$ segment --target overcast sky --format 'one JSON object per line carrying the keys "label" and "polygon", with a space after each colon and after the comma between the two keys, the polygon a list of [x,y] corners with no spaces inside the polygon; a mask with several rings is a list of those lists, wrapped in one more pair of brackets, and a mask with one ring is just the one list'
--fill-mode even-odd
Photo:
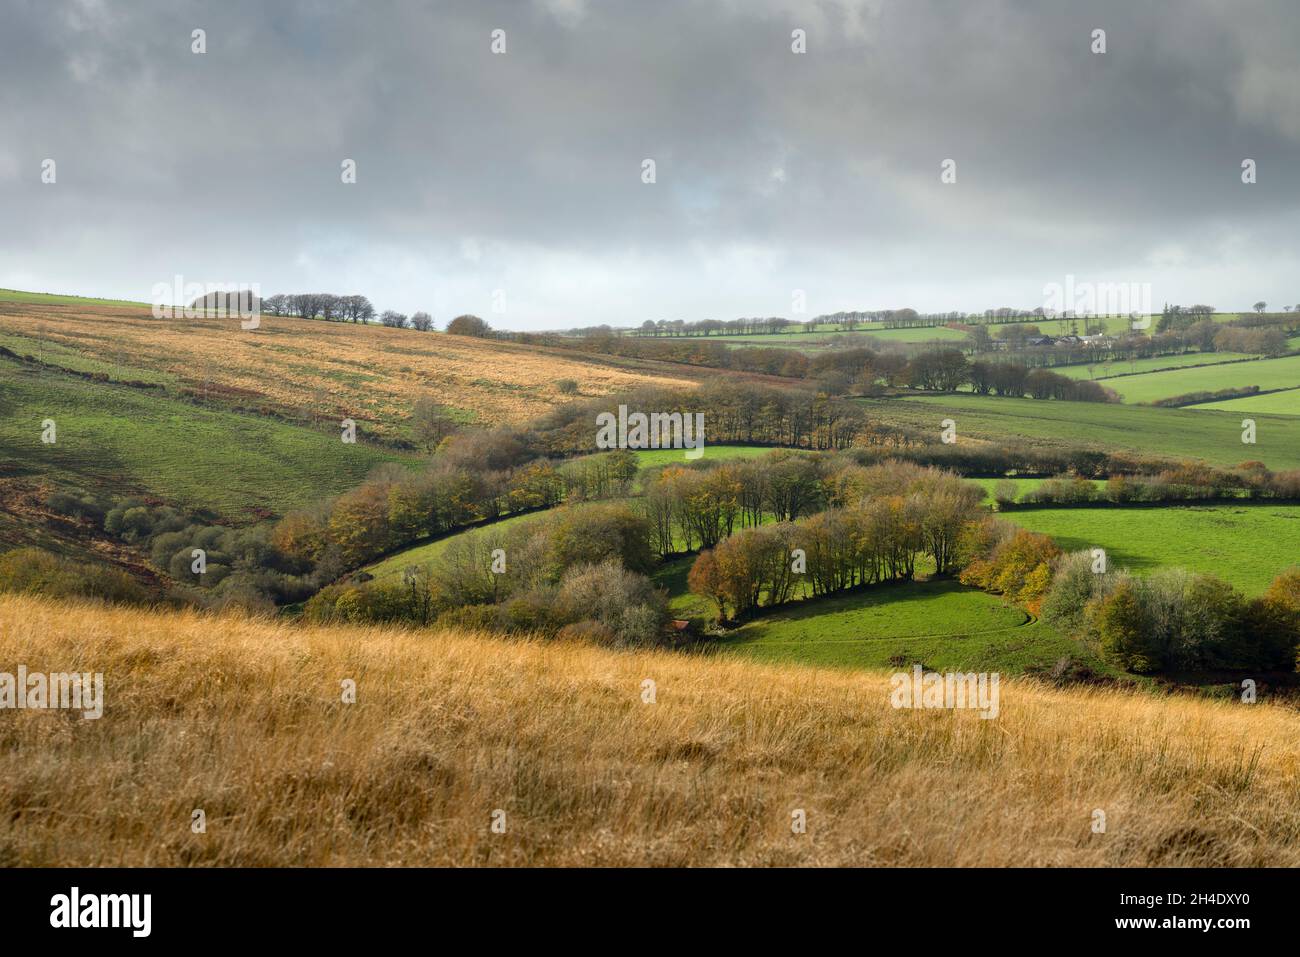
{"label": "overcast sky", "polygon": [[[1226,309],[1300,303],[1300,3],[1209,0],[1078,2],[1067,0],[744,0],[385,2],[238,2],[0,0],[0,286],[146,300],[156,282],[259,283],[263,294],[304,289],[369,295],[379,309],[430,310],[438,322],[471,311],[509,329],[792,314],[793,290],[805,290],[808,315],[845,309],[975,310],[1042,305],[1046,283],[1149,282],[1155,302],[1204,302]],[[1257,183],[1242,184],[1242,160],[1256,160]],[[193,29],[206,30],[206,54],[191,53]],[[341,183],[343,160],[356,160],[356,184]],[[43,160],[55,159],[57,182],[41,183]],[[943,160],[956,161],[956,183],[940,182]],[[791,52],[794,29],[806,30],[806,54]],[[656,183],[642,182],[643,160],[656,161]],[[1105,29],[1106,53],[1092,53],[1095,28]],[[506,53],[490,50],[495,29],[505,30]],[[503,290],[505,313],[493,312],[496,289]]]}

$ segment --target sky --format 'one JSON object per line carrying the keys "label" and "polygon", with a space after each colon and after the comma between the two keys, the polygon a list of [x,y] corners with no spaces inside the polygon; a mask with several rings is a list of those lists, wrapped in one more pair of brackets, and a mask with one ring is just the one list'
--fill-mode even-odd
{"label": "sky", "polygon": [[[1071,0],[477,0],[462,2],[0,0],[0,287],[149,301],[157,283],[255,283],[263,295],[304,290],[367,294],[379,309],[428,310],[439,324],[468,311],[511,330],[824,313],[909,307],[925,312],[1042,306],[1050,284],[1141,283],[1154,302],[1205,303],[1227,310],[1300,304],[1300,3],[1274,2]],[[1243,183],[1243,161],[1254,160],[1255,183]]]}

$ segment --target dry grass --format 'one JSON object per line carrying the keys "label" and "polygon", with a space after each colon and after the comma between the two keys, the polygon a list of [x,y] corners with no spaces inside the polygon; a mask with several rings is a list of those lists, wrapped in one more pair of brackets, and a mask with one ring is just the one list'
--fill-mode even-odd
{"label": "dry grass", "polygon": [[502,342],[378,327],[264,316],[257,331],[241,332],[236,318],[154,319],[148,310],[126,307],[0,303],[0,331],[70,348],[85,357],[166,376],[209,397],[293,411],[300,417],[334,421],[349,416],[375,424],[378,432],[392,435],[395,424],[409,415],[414,400],[426,395],[470,414],[477,423],[522,422],[572,398],[559,393],[557,381],[575,379],[583,395],[610,394],[649,384],[679,387],[695,385],[711,372],[667,364],[595,357]]}
{"label": "dry grass", "polygon": [[[60,712],[0,711],[0,865],[266,865],[279,864],[638,865],[1300,865],[1300,715],[1282,708],[1093,691],[1061,692],[1015,681],[1003,685],[1001,718],[986,721],[969,712],[904,712],[887,707],[887,677],[702,659],[668,653],[615,653],[584,646],[505,642],[480,636],[395,630],[303,628],[244,619],[73,606],[0,596],[0,669],[92,670],[106,673],[106,712],[97,722]],[[344,677],[358,681],[357,704],[339,702]],[[791,834],[793,808],[807,809],[808,833]],[[190,833],[193,808],[207,811],[207,834]],[[657,681],[657,704],[641,703],[640,682]],[[1106,834],[1089,831],[1094,808],[1108,813]],[[506,834],[491,833],[490,813],[506,810]]]}

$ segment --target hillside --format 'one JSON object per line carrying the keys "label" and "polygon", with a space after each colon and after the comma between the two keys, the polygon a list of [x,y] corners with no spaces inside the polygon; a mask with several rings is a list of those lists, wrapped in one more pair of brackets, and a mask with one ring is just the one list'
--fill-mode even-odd
{"label": "hillside", "polygon": [[60,368],[117,381],[152,383],[169,393],[330,427],[349,416],[358,422],[360,433],[384,439],[409,439],[406,421],[416,400],[425,396],[445,405],[452,418],[483,425],[525,421],[568,399],[558,388],[560,380],[573,379],[582,395],[602,395],[646,385],[688,386],[717,373],[659,362],[585,356],[564,350],[378,326],[263,316],[258,330],[242,331],[236,318],[156,319],[144,308],[102,305],[40,304],[0,300],[0,347]]}
{"label": "hillside", "polygon": [[[98,720],[24,709],[5,714],[0,762],[0,865],[648,865],[1300,865],[1299,715],[1283,707],[1100,690],[1056,690],[1018,680],[1002,684],[1000,717],[983,721],[974,712],[891,710],[887,674],[762,665],[731,660],[393,629],[302,628],[250,619],[95,607],[0,596],[0,659],[36,670],[91,669],[105,673],[105,714]],[[340,703],[340,682],[357,681],[356,704]],[[807,811],[807,834],[790,830],[796,808]],[[190,831],[193,810],[206,812],[206,834]],[[656,682],[656,703],[642,703],[644,680]],[[496,809],[505,811],[505,834],[489,829]],[[1089,827],[1098,808],[1107,814],[1104,834]]]}

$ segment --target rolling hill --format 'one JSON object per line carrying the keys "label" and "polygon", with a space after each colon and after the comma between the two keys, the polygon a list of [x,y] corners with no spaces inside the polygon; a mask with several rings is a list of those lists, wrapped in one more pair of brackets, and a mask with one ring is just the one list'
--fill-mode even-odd
{"label": "rolling hill", "polygon": [[159,384],[168,392],[235,409],[268,413],[309,424],[354,419],[362,432],[381,440],[409,440],[408,416],[415,401],[424,396],[444,405],[453,419],[485,425],[524,421],[569,398],[558,388],[560,380],[573,379],[580,395],[602,395],[646,385],[689,386],[717,373],[660,362],[579,355],[572,351],[379,326],[263,316],[258,330],[242,331],[236,318],[157,319],[141,307],[77,304],[41,304],[0,300],[0,348],[61,369],[123,381]]}

